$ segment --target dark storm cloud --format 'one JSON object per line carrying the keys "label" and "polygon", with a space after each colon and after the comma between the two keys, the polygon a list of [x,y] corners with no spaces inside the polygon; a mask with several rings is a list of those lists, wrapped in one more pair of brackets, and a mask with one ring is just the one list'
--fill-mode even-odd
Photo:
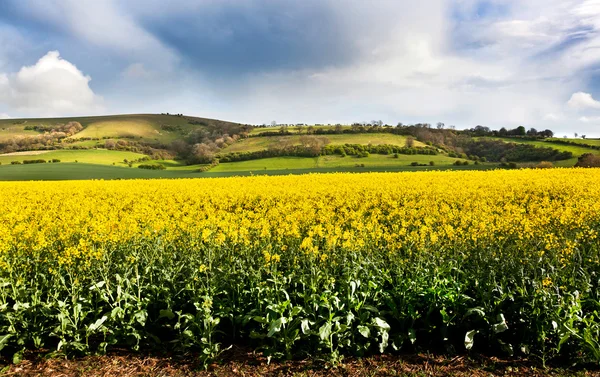
{"label": "dark storm cloud", "polygon": [[[319,68],[325,66],[338,66],[351,63],[358,53],[347,33],[340,32],[338,21],[325,2],[312,4],[300,2],[264,2],[263,6],[229,6],[224,3],[215,3],[205,6],[193,13],[174,14],[166,17],[145,17],[142,22],[146,29],[165,44],[175,49],[186,64],[209,74],[229,74],[288,69]],[[366,24],[357,26],[357,30],[370,26]]]}

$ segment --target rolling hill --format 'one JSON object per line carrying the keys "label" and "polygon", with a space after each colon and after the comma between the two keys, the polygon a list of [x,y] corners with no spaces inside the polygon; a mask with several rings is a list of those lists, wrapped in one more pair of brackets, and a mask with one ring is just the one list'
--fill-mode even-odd
{"label": "rolling hill", "polygon": [[35,130],[27,129],[36,126],[51,126],[73,122],[78,122],[84,127],[82,131],[68,138],[75,140],[85,138],[101,139],[110,138],[133,138],[148,142],[156,142],[167,143],[179,138],[200,127],[210,127],[221,128],[239,124],[237,123],[211,119],[186,116],[159,114],[133,114],[129,115],[117,115],[61,118],[13,119],[0,119],[0,141],[15,137],[32,136],[41,134]]}
{"label": "rolling hill", "polygon": [[[294,174],[314,172],[349,171],[391,171],[441,169],[483,169],[498,168],[499,162],[489,162],[477,156],[470,156],[427,138],[421,140],[418,133],[424,130],[431,136],[437,132],[455,132],[447,130],[439,131],[412,126],[413,140],[409,143],[409,133],[389,127],[322,126],[258,127],[220,120],[169,114],[133,114],[61,118],[11,119],[0,120],[0,153],[0,166],[0,180],[59,179],[95,179],[204,177],[255,174]],[[485,136],[472,138],[522,144],[534,147],[549,147],[555,150],[572,153],[572,158],[562,158],[553,162],[555,166],[573,166],[577,161],[577,157],[585,153],[600,154],[600,139],[568,140],[553,138],[530,140],[522,138],[502,138]],[[53,163],[19,164],[27,160],[61,161]],[[161,171],[137,169],[141,165],[161,166]],[[62,131],[72,122],[79,124],[74,131]],[[535,166],[536,162],[519,160],[522,166]]]}

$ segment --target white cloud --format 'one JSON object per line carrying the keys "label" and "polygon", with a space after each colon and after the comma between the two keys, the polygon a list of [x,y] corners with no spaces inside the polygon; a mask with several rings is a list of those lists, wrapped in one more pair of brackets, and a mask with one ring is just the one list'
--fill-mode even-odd
{"label": "white cloud", "polygon": [[0,113],[0,119],[11,119],[11,118],[8,114],[4,113]]}
{"label": "white cloud", "polygon": [[583,116],[579,118],[579,122],[580,121],[584,123],[600,123],[600,116]]}
{"label": "white cloud", "polygon": [[97,113],[102,110],[102,98],[96,96],[89,86],[90,77],[84,75],[75,65],[60,57],[59,51],[50,51],[34,65],[22,67],[17,73],[9,75],[0,73],[0,103],[5,103],[8,107],[29,115],[40,116]]}
{"label": "white cloud", "polygon": [[138,24],[131,13],[122,11],[118,1],[114,0],[93,1],[73,0],[58,0],[50,2],[46,0],[19,0],[15,5],[29,17],[37,18],[42,23],[50,24],[58,29],[68,33],[72,36],[94,46],[107,48],[116,52],[122,56],[145,60],[164,69],[171,69],[178,59],[175,53],[149,32],[143,26]]}
{"label": "white cloud", "polygon": [[600,102],[594,99],[591,94],[583,92],[577,92],[573,93],[567,104],[571,107],[578,110],[595,109],[600,109]]}

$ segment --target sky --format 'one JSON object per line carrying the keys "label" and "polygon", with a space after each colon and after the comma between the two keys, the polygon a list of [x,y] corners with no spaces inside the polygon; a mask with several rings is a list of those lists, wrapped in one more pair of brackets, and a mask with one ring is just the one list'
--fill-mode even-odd
{"label": "sky", "polygon": [[178,113],[254,124],[271,123],[347,123],[380,120],[387,124],[427,122],[466,128],[482,125],[493,128],[522,126],[554,130],[558,135],[600,137],[600,0],[424,0],[418,1],[392,0],[127,0],[1,0],[0,5],[0,118],[63,116],[130,113]]}

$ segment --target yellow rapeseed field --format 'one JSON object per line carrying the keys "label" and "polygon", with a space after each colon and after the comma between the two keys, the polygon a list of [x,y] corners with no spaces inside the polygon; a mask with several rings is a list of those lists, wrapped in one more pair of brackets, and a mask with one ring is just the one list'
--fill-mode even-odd
{"label": "yellow rapeseed field", "polygon": [[[600,355],[584,339],[598,329],[596,306],[585,304],[598,286],[600,211],[600,169],[551,169],[543,170],[347,174],[176,180],[32,182],[0,183],[0,307],[8,319],[0,319],[0,335],[9,334],[5,344],[13,353],[40,346],[77,349],[84,352],[125,342],[134,334],[135,347],[155,344],[152,326],[167,326],[183,348],[198,346],[213,358],[219,353],[215,340],[205,334],[228,333],[219,339],[224,343],[239,336],[263,339],[275,353],[290,356],[296,352],[295,340],[302,339],[313,348],[329,354],[364,352],[404,346],[429,336],[471,347],[475,335],[497,349],[525,350],[521,346],[553,345],[553,353],[587,350],[589,355]],[[121,330],[127,314],[113,314],[133,299],[129,336]],[[14,323],[33,316],[42,324],[37,334]],[[564,314],[575,299],[579,308],[576,316],[588,324],[575,324]],[[324,295],[338,297],[326,305],[329,315],[318,314],[324,298],[309,299],[307,294]],[[72,308],[89,308],[67,326],[61,320],[75,316]],[[34,305],[45,305],[50,310],[32,313]],[[361,292],[360,306],[347,297]],[[132,293],[128,299],[115,298],[128,288]],[[558,341],[570,331],[574,334],[559,346]],[[195,328],[187,323],[203,313]],[[102,334],[97,346],[87,340]],[[434,328],[447,328],[446,334],[438,334]]]}

